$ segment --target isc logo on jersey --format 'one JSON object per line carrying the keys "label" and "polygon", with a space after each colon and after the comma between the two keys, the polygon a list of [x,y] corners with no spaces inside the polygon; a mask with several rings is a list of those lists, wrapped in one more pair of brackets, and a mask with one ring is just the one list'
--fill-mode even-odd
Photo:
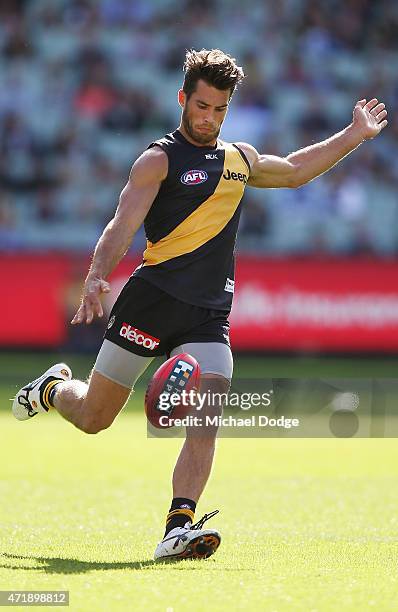
{"label": "isc logo on jersey", "polygon": [[204,182],[208,179],[208,173],[202,170],[189,170],[183,174],[180,179],[183,184],[188,185],[196,185],[200,184]]}
{"label": "isc logo on jersey", "polygon": [[154,350],[159,344],[160,340],[151,336],[148,334],[126,323],[123,323],[119,333],[125,339],[138,345],[142,345],[145,349]]}

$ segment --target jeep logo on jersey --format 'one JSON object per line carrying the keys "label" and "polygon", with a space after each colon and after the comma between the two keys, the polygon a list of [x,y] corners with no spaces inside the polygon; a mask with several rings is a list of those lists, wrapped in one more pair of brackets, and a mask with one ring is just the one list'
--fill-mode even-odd
{"label": "jeep logo on jersey", "polygon": [[202,170],[189,170],[182,175],[180,179],[183,184],[188,185],[196,185],[200,184],[204,182],[208,179],[208,173]]}
{"label": "jeep logo on jersey", "polygon": [[119,333],[121,337],[125,338],[127,340],[143,347],[150,350],[154,350],[159,344],[160,340],[157,338],[151,336],[145,332],[133,327],[127,323],[123,323]]}
{"label": "jeep logo on jersey", "polygon": [[243,173],[240,173],[232,172],[228,169],[226,169],[225,174],[224,172],[223,177],[227,180],[231,180],[243,182],[245,184],[247,183],[248,179],[247,175]]}

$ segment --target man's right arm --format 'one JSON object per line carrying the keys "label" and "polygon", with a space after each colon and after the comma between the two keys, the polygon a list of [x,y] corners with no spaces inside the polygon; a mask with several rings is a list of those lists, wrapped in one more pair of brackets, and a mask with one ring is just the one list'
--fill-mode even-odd
{"label": "man's right arm", "polygon": [[100,318],[103,314],[100,298],[101,293],[107,293],[110,289],[106,279],[126,253],[136,232],[143,222],[159,190],[162,181],[167,177],[168,163],[167,155],[157,146],[144,152],[135,162],[131,170],[128,182],[121,193],[118,206],[115,214],[104,230],[96,246],[90,268],[85,283],[81,304],[73,319],[71,324],[90,323],[96,313]]}

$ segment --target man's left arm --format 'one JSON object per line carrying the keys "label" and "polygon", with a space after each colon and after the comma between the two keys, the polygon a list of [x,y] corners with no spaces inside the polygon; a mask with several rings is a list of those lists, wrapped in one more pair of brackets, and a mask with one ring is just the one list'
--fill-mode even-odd
{"label": "man's left arm", "polygon": [[296,188],[307,183],[330,169],[360,145],[363,141],[371,139],[378,135],[387,124],[385,105],[374,98],[368,102],[361,100],[356,103],[353,112],[353,122],[340,132],[321,142],[314,144],[290,154],[284,158],[271,155],[260,155],[253,146],[243,143],[236,143],[242,149],[248,158],[251,166],[251,171],[248,185],[265,188],[284,187]]}

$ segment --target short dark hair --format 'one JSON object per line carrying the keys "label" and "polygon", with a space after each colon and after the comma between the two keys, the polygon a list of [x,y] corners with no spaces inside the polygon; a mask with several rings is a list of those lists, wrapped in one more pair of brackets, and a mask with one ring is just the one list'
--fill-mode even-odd
{"label": "short dark hair", "polygon": [[230,89],[230,98],[237,86],[245,76],[242,68],[236,65],[236,60],[229,55],[218,49],[196,51],[192,49],[186,52],[186,57],[183,68],[185,75],[183,86],[183,90],[188,98],[195,91],[198,80],[203,80],[208,84],[220,90],[226,90]]}

